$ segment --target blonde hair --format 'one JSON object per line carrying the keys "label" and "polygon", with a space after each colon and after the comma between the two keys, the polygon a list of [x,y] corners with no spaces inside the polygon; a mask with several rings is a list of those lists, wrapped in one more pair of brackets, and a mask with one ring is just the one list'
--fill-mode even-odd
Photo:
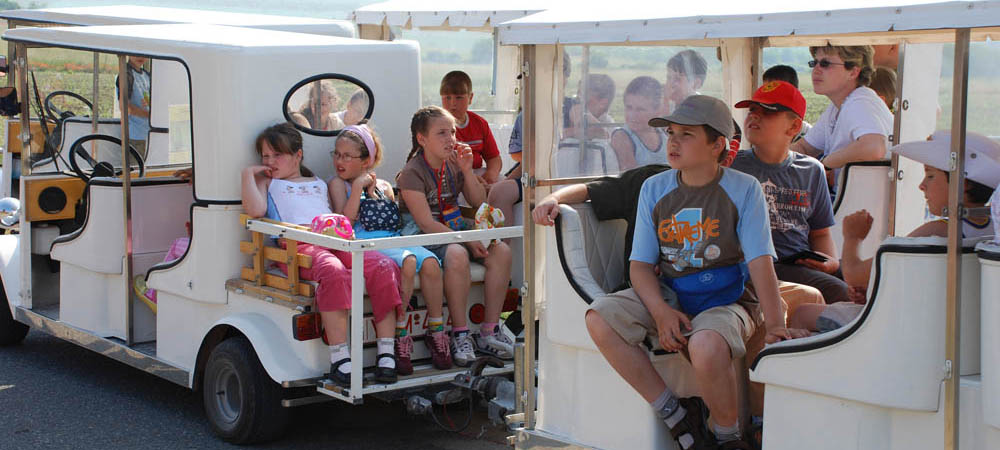
{"label": "blonde hair", "polygon": [[[355,126],[366,126],[374,144],[375,155],[370,168],[375,168],[379,166],[383,159],[383,147],[380,139],[371,124],[368,123],[367,119],[363,119]],[[340,132],[337,137],[337,141],[342,139],[350,141],[358,146],[361,158],[366,159],[371,157],[362,137],[354,131],[348,129]]]}

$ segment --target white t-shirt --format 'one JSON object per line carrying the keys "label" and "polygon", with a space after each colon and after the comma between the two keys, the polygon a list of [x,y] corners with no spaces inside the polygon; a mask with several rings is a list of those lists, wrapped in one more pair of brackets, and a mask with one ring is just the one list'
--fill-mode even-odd
{"label": "white t-shirt", "polygon": [[840,109],[831,103],[807,132],[804,138],[808,144],[822,151],[824,157],[836,152],[857,140],[862,136],[869,134],[878,134],[888,138],[893,128],[893,116],[884,102],[873,90],[867,87],[858,87],[852,91],[844,101]]}

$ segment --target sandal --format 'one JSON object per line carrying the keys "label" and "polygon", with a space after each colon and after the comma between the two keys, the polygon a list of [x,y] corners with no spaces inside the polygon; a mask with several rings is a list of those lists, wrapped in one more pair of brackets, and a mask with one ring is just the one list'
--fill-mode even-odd
{"label": "sandal", "polygon": [[[704,414],[704,407],[702,401],[698,398],[684,398],[679,400],[680,405],[685,408],[686,412],[685,416],[670,429],[671,436],[678,442],[680,448],[687,450],[697,450],[714,448],[715,444],[715,440],[713,435],[709,433],[705,425]],[[680,442],[680,438],[687,434],[693,442],[689,447],[685,447]]]}

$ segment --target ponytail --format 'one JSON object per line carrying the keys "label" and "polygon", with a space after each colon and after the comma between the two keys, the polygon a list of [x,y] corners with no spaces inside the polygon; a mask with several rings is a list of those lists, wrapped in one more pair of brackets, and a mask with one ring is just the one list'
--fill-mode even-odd
{"label": "ponytail", "polygon": [[422,150],[418,142],[417,134],[426,134],[429,128],[431,120],[436,118],[445,117],[450,118],[454,121],[453,117],[449,112],[438,106],[428,106],[418,110],[412,117],[410,127],[411,133],[412,147],[406,159],[407,162],[416,156],[418,152]]}

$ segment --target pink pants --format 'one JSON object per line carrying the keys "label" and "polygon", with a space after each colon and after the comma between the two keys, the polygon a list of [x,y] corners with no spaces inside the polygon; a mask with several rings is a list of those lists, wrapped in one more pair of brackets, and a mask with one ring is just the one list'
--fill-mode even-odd
{"label": "pink pants", "polygon": [[[319,311],[324,312],[351,309],[351,254],[347,252],[335,251],[305,243],[298,243],[297,252],[312,257],[312,269],[300,268],[300,276],[304,279],[319,282],[316,294],[316,303]],[[401,305],[399,286],[400,273],[399,268],[393,260],[378,251],[365,251],[364,256],[364,269],[365,286],[372,306],[375,322],[381,321],[387,313]],[[278,263],[281,271],[287,275],[287,265]],[[282,241],[281,246],[286,246]]]}

